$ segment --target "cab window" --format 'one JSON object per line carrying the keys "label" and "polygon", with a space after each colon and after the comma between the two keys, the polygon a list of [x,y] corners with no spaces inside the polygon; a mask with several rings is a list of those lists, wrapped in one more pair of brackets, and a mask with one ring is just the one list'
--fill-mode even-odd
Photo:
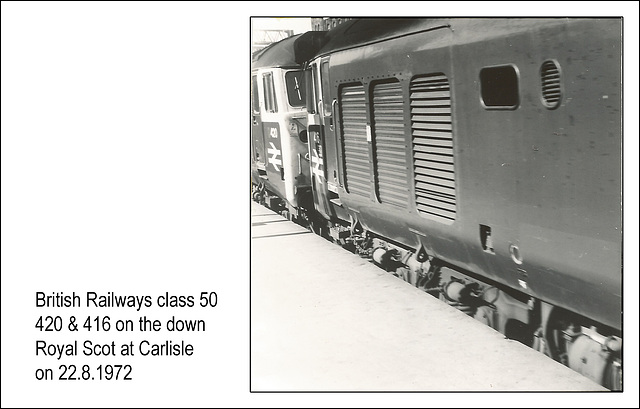
{"label": "cab window", "polygon": [[285,81],[287,90],[287,94],[289,103],[292,107],[305,107],[305,98],[304,79],[302,71],[290,71],[285,74]]}

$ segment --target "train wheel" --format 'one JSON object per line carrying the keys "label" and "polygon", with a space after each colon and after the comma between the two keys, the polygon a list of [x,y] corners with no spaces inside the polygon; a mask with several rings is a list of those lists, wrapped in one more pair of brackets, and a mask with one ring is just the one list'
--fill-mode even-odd
{"label": "train wheel", "polygon": [[611,390],[618,391],[622,390],[622,367],[618,361],[612,361],[608,366],[605,375],[604,386]]}
{"label": "train wheel", "polygon": [[309,220],[309,226],[312,232],[322,237],[327,238],[329,237],[328,234],[327,222],[324,218],[317,214],[312,214]]}
{"label": "train wheel", "polygon": [[567,343],[564,332],[572,332],[576,329],[577,322],[576,318],[569,312],[558,309],[554,309],[550,315],[544,333],[544,348],[543,352],[555,360],[567,366],[568,366]]}
{"label": "train wheel", "polygon": [[320,222],[315,218],[311,218],[309,222],[309,226],[312,232],[320,236],[323,236],[322,232],[323,228],[322,227],[322,223]]}
{"label": "train wheel", "polygon": [[252,196],[253,200],[257,202],[262,205],[264,204],[264,200],[265,190],[264,184],[261,183],[260,185],[254,185],[253,187],[253,191]]}
{"label": "train wheel", "polygon": [[551,354],[547,345],[547,342],[544,336],[544,331],[542,327],[540,327],[534,332],[533,336],[532,349],[533,349],[547,356],[551,357]]}
{"label": "train wheel", "polygon": [[538,344],[538,349],[556,360],[611,390],[622,390],[622,370],[619,349],[606,342],[593,340],[590,335],[584,333],[581,327],[589,328],[590,323],[583,318],[566,310],[554,309],[550,314],[545,330],[544,345]]}

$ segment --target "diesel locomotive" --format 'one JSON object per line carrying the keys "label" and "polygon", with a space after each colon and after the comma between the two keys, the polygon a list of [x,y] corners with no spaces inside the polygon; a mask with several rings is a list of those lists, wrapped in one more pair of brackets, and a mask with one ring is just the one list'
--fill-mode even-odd
{"label": "diesel locomotive", "polygon": [[260,197],[270,207],[287,215],[292,211],[295,217],[308,206],[298,202],[310,197],[310,168],[307,145],[304,141],[307,120],[305,91],[301,66],[295,62],[293,45],[299,36],[292,36],[255,53],[252,57],[251,86],[252,91],[251,110],[251,176],[252,184],[255,188],[254,197]]}
{"label": "diesel locomotive", "polygon": [[[621,20],[588,18],[482,19],[352,19],[329,31],[304,33],[286,43],[294,64],[282,61],[253,66],[252,175],[255,197],[354,252],[510,337],[529,345],[614,391],[622,388],[621,56]],[[270,169],[267,145],[279,150],[288,167]],[[304,90],[294,102],[286,97],[294,85],[285,76],[292,71]],[[269,109],[270,91],[286,112],[277,123]],[[268,91],[265,78],[269,71],[281,90]]]}

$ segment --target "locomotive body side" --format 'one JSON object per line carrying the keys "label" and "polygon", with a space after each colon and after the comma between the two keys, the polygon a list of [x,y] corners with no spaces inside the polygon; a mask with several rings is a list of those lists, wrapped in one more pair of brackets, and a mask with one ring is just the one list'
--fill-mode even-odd
{"label": "locomotive body side", "polygon": [[[461,162],[472,165],[467,173],[461,173],[461,193],[469,196],[461,201],[468,208],[467,241],[468,251],[478,259],[493,257],[478,246],[480,225],[489,226],[497,258],[506,283],[536,297],[588,317],[617,329],[621,328],[621,133],[620,22],[615,20],[560,20],[549,25],[543,24],[517,35],[510,35],[480,48],[472,44],[456,46],[456,59],[468,58],[468,64],[461,63],[457,78],[470,78],[484,67],[497,64],[516,66],[518,78],[519,105],[513,110],[490,110],[474,102],[471,95],[459,99],[457,111],[465,113],[463,123],[458,116],[458,133],[463,140]],[[547,108],[542,86],[546,74],[559,77],[559,83],[551,84],[561,97],[553,108]],[[482,80],[474,90],[466,89],[477,96],[482,94]],[[492,135],[502,135],[497,146],[492,144]],[[550,73],[544,71],[549,64],[556,68]]]}
{"label": "locomotive body side", "polygon": [[[331,92],[339,107],[338,126],[333,134],[343,156],[334,157],[341,166],[340,200],[353,221],[360,223],[364,229],[412,249],[424,248],[427,253],[456,267],[484,276],[531,296],[620,329],[621,247],[620,23],[616,20],[556,20],[456,20],[441,28],[336,52],[330,57]],[[557,69],[561,99],[558,105],[549,109],[543,97],[541,71],[550,60]]]}
{"label": "locomotive body side", "polygon": [[[312,118],[323,138],[325,175],[333,179],[337,197],[329,201],[347,213],[337,220],[343,226],[331,236],[382,267],[514,339],[518,339],[609,388],[621,388],[621,21],[614,19],[476,19],[426,20],[393,22],[387,32],[378,21],[355,21],[334,34],[316,56],[314,64],[327,69],[314,70],[326,107],[329,93],[332,119],[325,113]],[[314,192],[331,198],[328,189]],[[343,239],[345,225],[351,237]]]}

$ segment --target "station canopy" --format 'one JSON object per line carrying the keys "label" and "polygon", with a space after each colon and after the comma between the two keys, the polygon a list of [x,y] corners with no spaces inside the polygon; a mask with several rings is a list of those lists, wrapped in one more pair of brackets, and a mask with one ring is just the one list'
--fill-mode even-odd
{"label": "station canopy", "polygon": [[295,62],[294,45],[295,42],[301,35],[295,35],[270,45],[263,49],[253,53],[251,64],[252,69],[271,67],[297,67],[299,64]]}

